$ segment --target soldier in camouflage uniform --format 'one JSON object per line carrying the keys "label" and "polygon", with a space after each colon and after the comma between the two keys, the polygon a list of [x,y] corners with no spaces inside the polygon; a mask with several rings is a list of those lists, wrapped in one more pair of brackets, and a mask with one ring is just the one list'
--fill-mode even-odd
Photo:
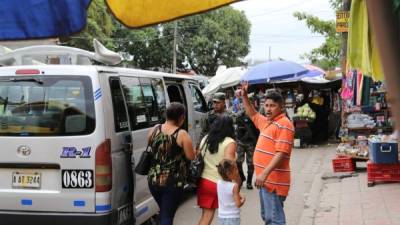
{"label": "soldier in camouflage uniform", "polygon": [[[253,172],[254,174],[253,156],[256,144],[259,134],[258,128],[256,128],[251,120],[246,114],[244,110],[238,112],[236,120],[236,124],[237,126],[236,131],[238,147],[237,150],[237,165],[242,182],[246,180],[247,186],[246,184],[247,189],[253,189],[252,182]],[[243,171],[242,164],[246,158],[246,163],[248,168],[247,173],[247,180]],[[249,96],[250,101],[254,104],[254,98]]]}
{"label": "soldier in camouflage uniform", "polygon": [[235,115],[230,111],[226,109],[225,100],[225,94],[221,92],[218,92],[214,94],[212,99],[213,103],[213,110],[209,111],[205,119],[201,121],[201,127],[202,129],[200,138],[200,142],[204,136],[209,132],[210,128],[211,125],[217,116],[224,114],[227,114],[229,117],[233,119],[234,125],[235,123]]}

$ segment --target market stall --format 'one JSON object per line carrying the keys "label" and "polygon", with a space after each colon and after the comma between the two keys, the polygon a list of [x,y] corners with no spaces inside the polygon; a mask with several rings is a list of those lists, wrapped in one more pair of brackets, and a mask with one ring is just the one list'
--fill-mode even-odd
{"label": "market stall", "polygon": [[305,147],[311,144],[318,144],[327,141],[329,137],[335,137],[340,123],[340,100],[338,92],[341,86],[341,81],[340,77],[333,76],[331,80],[325,79],[324,76],[318,75],[320,76],[303,76],[298,79],[290,79],[268,83],[266,88],[277,88],[281,90],[285,98],[285,108],[288,115],[294,123],[296,131],[295,134],[295,147]]}
{"label": "market stall", "polygon": [[351,156],[364,157],[367,161],[369,158],[368,151],[366,151],[364,141],[373,135],[389,134],[393,132],[393,123],[389,106],[387,102],[385,84],[382,82],[375,82],[369,77],[363,75],[360,71],[354,70],[347,73],[341,94],[341,98],[343,99],[343,121],[340,133],[340,135],[342,142],[339,146],[338,151],[342,153]]}
{"label": "market stall", "polygon": [[400,166],[398,158],[398,134],[393,130],[394,124],[392,118],[391,110],[387,100],[385,83],[381,81],[376,81],[356,70],[351,70],[346,74],[341,93],[341,97],[343,100],[343,120],[340,132],[341,142],[337,149],[337,157],[332,162],[334,172],[352,172],[356,170],[356,161],[363,161],[367,162],[368,186],[373,186],[376,181],[400,181]]}

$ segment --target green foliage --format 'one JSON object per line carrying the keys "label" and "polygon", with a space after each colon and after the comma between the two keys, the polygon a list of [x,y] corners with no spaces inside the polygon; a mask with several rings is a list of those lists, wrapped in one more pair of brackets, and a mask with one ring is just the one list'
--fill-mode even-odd
{"label": "green foliage", "polygon": [[179,44],[180,46],[178,51],[180,68],[192,68],[196,73],[210,76],[214,74],[220,64],[230,67],[234,66],[238,66],[242,64],[241,59],[247,55],[249,51],[250,22],[248,21],[243,12],[237,11],[230,7],[226,7],[213,11],[207,13],[186,18],[179,22]]}
{"label": "green foliage", "polygon": [[168,55],[171,53],[173,36],[166,36],[162,34],[162,31],[160,26],[149,27],[136,30],[131,30],[119,25],[114,33],[113,38],[116,44],[116,51],[124,52],[133,58],[124,63],[132,67],[151,70],[164,70],[171,66],[172,58],[173,57]]}
{"label": "green foliage", "polygon": [[336,33],[335,22],[334,20],[326,21],[322,20],[315,16],[306,13],[296,12],[295,11],[294,15],[299,21],[305,20],[307,26],[313,33],[317,33],[323,35],[326,39],[324,43],[319,47],[314,49],[309,53],[305,53],[301,58],[309,60],[313,64],[317,65],[325,69],[331,69],[339,65],[341,46],[341,38],[340,34]]}
{"label": "green foliage", "polygon": [[331,7],[337,11],[342,9],[343,4],[343,0],[329,0],[329,2],[331,5]]}
{"label": "green foliage", "polygon": [[[303,54],[301,57],[308,60],[313,64],[317,65],[324,69],[332,69],[337,66],[339,66],[342,41],[340,33],[336,33],[336,24],[334,20],[322,20],[319,18],[310,14],[302,12],[296,12],[292,15],[300,21],[304,21],[311,32],[323,35],[325,38],[325,42],[319,47],[312,50],[308,53]],[[342,5],[340,0],[330,0],[332,7],[336,9],[340,9]]]}
{"label": "green foliage", "polygon": [[66,45],[88,50],[93,50],[93,45],[92,43],[94,38],[98,39],[101,42],[108,48],[113,48],[115,43],[109,38],[112,34],[115,28],[114,27],[116,22],[114,21],[113,17],[105,4],[104,0],[92,0],[87,13],[88,15],[87,24],[83,31],[77,34],[70,37],[61,37],[60,40]]}
{"label": "green foliage", "polygon": [[[241,65],[241,59],[247,55],[249,50],[250,23],[242,12],[235,10],[231,7],[225,7],[207,13],[195,15],[178,20],[177,51],[177,67],[178,71],[182,71],[193,69],[196,73],[210,76],[215,74],[217,67],[221,64],[227,65],[228,67]],[[129,65],[143,69],[160,70],[171,72],[173,52],[174,22],[148,28],[136,30],[128,30],[120,26],[114,34],[115,39],[122,38],[121,44],[117,46],[117,50],[128,53],[134,57]]]}

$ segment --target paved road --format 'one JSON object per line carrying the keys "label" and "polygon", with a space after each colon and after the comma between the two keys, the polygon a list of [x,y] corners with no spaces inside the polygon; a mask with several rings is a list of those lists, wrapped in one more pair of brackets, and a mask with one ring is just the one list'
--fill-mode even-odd
{"label": "paved road", "polygon": [[[316,187],[320,181],[320,176],[323,171],[324,167],[328,166],[334,154],[336,146],[330,145],[306,149],[294,149],[292,155],[291,163],[292,175],[292,184],[290,192],[285,204],[285,211],[288,225],[298,225],[302,219],[304,209],[308,209],[313,206],[308,205],[311,199],[309,195],[310,191]],[[260,210],[258,192],[256,189],[252,190],[243,189],[242,193],[246,196],[246,202],[241,211],[241,224],[262,225],[263,223],[259,214]],[[177,225],[197,225],[202,210],[197,207],[196,200],[196,196],[191,196],[182,204],[177,213],[174,222]],[[214,219],[212,225],[217,225],[217,219]]]}

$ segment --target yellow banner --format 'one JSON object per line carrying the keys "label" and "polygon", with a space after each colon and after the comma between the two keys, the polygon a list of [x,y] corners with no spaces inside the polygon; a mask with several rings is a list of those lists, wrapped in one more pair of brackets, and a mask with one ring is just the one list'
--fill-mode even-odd
{"label": "yellow banner", "polygon": [[241,0],[106,0],[107,4],[111,11],[118,20],[127,27],[136,28],[156,24],[197,13],[202,12],[235,2],[239,1]]}
{"label": "yellow banner", "polygon": [[340,11],[336,12],[336,32],[348,32],[348,25],[350,14],[350,12],[348,11]]}

